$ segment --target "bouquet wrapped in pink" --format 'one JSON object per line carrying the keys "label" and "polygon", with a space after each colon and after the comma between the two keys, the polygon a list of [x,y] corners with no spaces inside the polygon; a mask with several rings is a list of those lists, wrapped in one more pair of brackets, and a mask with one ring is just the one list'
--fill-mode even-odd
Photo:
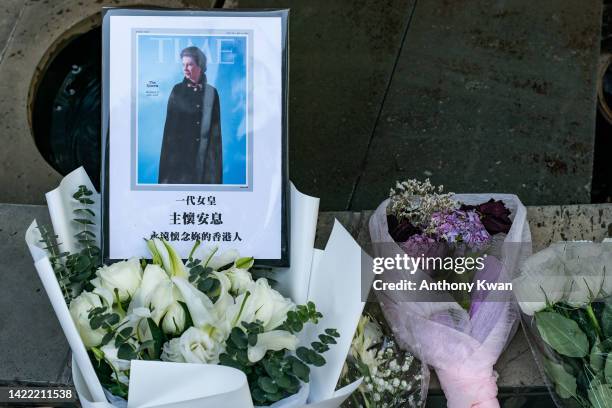
{"label": "bouquet wrapped in pink", "polygon": [[380,272],[373,286],[384,313],[401,347],[409,349],[420,361],[434,367],[450,408],[497,407],[497,375],[493,367],[501,353],[515,332],[518,316],[510,282],[519,261],[531,253],[531,236],[526,219],[526,209],[516,195],[504,194],[462,194],[442,193],[442,187],[433,187],[428,180],[423,183],[413,180],[397,184],[396,190],[391,190],[391,198],[383,202],[373,214],[369,225],[374,254],[377,259],[403,261],[404,268]]}

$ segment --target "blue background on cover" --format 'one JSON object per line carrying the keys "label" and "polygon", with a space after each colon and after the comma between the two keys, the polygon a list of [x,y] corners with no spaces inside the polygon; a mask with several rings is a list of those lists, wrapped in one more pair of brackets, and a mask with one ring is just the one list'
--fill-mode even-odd
{"label": "blue background on cover", "polygon": [[[184,79],[180,57],[180,50],[192,45],[199,47],[207,57],[207,69],[206,74],[208,83],[216,88],[220,97],[221,126],[223,145],[223,184],[246,184],[247,147],[246,132],[246,103],[247,99],[246,80],[246,36],[210,35],[189,35],[139,34],[138,39],[138,71],[137,75],[138,87],[138,109],[137,176],[139,184],[157,184],[159,167],[159,161],[166,115],[168,98],[174,85]],[[159,93],[155,96],[147,96],[145,91],[152,89],[145,86],[150,80],[157,84]]]}

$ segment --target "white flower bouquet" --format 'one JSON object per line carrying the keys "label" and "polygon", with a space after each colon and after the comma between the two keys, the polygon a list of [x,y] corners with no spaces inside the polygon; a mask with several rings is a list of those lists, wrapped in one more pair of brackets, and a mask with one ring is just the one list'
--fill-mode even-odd
{"label": "white flower bouquet", "polygon": [[612,407],[612,288],[612,242],[597,243],[589,242],[558,242],[528,258],[521,268],[521,274],[513,281],[515,291],[522,313],[522,321],[537,362],[548,384],[555,403],[561,407]]}
{"label": "white flower bouquet", "polygon": [[344,406],[348,408],[366,407],[373,408],[381,407],[388,408],[416,408],[424,406],[429,382],[429,372],[426,365],[424,365],[409,352],[400,349],[391,333],[383,322],[379,322],[376,316],[381,314],[380,310],[374,309],[361,317],[343,371],[340,384],[347,385],[356,378],[363,377],[364,379],[357,392],[351,395]]}
{"label": "white flower bouquet", "polygon": [[[337,391],[335,387],[363,306],[358,287],[348,287],[340,298],[347,305],[343,314],[325,300],[330,297],[322,288],[349,277],[346,270],[330,275],[329,269],[341,262],[356,275],[360,261],[360,248],[345,231],[335,228],[326,251],[312,250],[317,207],[293,189],[292,196],[301,205],[292,215],[292,253],[308,265],[294,264],[295,269],[278,271],[281,286],[303,304],[298,304],[272,287],[266,278],[255,279],[251,273],[254,258],[240,256],[234,251],[219,252],[216,248],[205,248],[196,243],[185,263],[168,242],[157,239],[146,240],[152,260],[131,259],[108,265],[101,265],[98,243],[98,197],[85,173],[80,169],[65,178],[59,188],[47,196],[56,235],[34,222],[25,234],[39,274],[73,352],[75,385],[84,406],[171,407],[250,407],[254,406],[295,407],[337,407],[360,385],[360,379]],[[314,304],[321,302],[329,313],[326,317]],[[308,231],[307,236],[299,240],[299,231]]]}

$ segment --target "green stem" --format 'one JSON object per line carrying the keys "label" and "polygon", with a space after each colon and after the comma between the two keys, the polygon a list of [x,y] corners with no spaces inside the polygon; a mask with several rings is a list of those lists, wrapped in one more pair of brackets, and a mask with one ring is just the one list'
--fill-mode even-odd
{"label": "green stem", "polygon": [[250,295],[250,293],[251,292],[247,291],[241,305],[239,312],[235,318],[232,323],[232,327],[235,327],[240,318],[246,303],[246,302]]}
{"label": "green stem", "polygon": [[603,335],[602,330],[598,322],[594,312],[591,304],[589,303],[586,309],[588,315],[600,339],[603,340]]}

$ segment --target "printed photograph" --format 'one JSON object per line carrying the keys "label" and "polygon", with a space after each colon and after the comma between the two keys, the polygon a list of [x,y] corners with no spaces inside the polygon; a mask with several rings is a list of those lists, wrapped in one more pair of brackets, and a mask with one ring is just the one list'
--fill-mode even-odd
{"label": "printed photograph", "polygon": [[250,158],[249,151],[249,132],[247,36],[193,33],[183,34],[146,32],[136,33],[137,59],[136,63],[135,122],[134,143],[136,151],[136,187],[152,187],[202,185],[248,188]]}

